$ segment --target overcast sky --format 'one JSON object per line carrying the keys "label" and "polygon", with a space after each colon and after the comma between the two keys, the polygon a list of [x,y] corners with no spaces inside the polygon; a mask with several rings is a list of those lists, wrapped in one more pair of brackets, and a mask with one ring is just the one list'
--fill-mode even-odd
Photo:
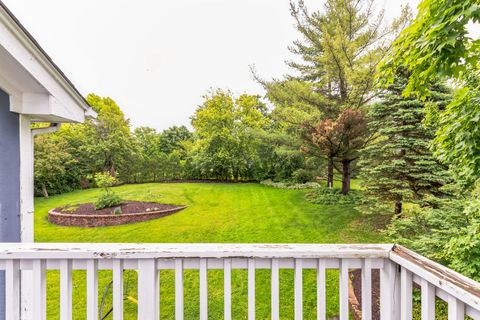
{"label": "overcast sky", "polygon": [[[122,108],[134,126],[149,126],[161,130],[173,125],[189,125],[189,119],[209,88],[225,88],[239,94],[244,92],[264,95],[262,88],[252,80],[248,65],[255,65],[258,72],[263,78],[279,77],[289,72],[283,61],[292,57],[287,48],[298,36],[289,12],[289,0],[62,0],[3,0],[84,95],[91,92],[113,98]],[[399,14],[401,5],[408,3],[415,9],[420,0],[379,0],[378,4],[385,7],[387,17],[391,19]],[[324,0],[305,0],[309,8],[320,9]]]}

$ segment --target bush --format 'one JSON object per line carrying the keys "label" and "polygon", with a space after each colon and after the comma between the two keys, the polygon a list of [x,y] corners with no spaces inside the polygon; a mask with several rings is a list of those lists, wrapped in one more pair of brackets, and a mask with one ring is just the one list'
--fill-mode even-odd
{"label": "bush", "polygon": [[274,188],[285,189],[297,190],[306,189],[311,189],[320,188],[320,184],[313,182],[309,182],[301,184],[292,183],[286,182],[275,182],[271,180],[267,180],[260,182],[263,185],[269,186]]}
{"label": "bush", "polygon": [[101,194],[95,203],[95,209],[98,210],[119,205],[122,203],[122,199],[117,195],[110,191],[109,192],[103,193]]}
{"label": "bush", "polygon": [[308,182],[313,180],[314,176],[311,171],[304,169],[298,169],[292,174],[292,178],[295,182],[299,183],[304,184]]}
{"label": "bush", "polygon": [[102,173],[97,173],[94,178],[95,182],[98,187],[103,188],[103,191],[95,203],[96,210],[114,206],[121,204],[122,202],[121,198],[117,195],[110,189],[116,182],[116,178],[112,176],[109,172],[104,172]]}
{"label": "bush", "polygon": [[355,190],[351,190],[347,195],[343,195],[340,189],[332,188],[320,187],[306,194],[306,199],[311,202],[316,204],[329,205],[353,205],[359,203],[361,200],[361,191]]}
{"label": "bush", "polygon": [[386,235],[391,241],[405,246],[411,249],[478,281],[480,277],[480,187],[470,195],[444,200],[435,207],[415,207],[404,211],[402,218],[394,219],[386,231]]}

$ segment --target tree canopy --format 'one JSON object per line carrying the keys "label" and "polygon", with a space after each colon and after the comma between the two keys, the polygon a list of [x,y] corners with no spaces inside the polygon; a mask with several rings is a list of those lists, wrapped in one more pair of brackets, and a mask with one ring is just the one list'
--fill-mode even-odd
{"label": "tree canopy", "polygon": [[[380,96],[381,100],[371,106],[368,116],[370,129],[375,135],[374,141],[365,148],[360,166],[362,167],[361,177],[366,190],[366,195],[372,198],[372,202],[378,204],[392,204],[394,208],[393,213],[401,216],[403,203],[422,203],[427,195],[443,196],[442,187],[449,182],[447,166],[440,164],[431,151],[430,146],[435,130],[424,123],[427,110],[426,103],[412,97],[408,98],[401,96],[408,80],[405,73],[398,73],[395,82]],[[431,97],[429,102],[443,108],[449,101],[451,97],[447,88],[440,84],[434,84],[430,86]]]}

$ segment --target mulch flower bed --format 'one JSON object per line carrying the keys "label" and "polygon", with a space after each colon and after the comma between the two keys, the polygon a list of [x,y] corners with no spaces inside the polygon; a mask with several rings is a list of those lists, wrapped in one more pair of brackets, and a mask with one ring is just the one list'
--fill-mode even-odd
{"label": "mulch flower bed", "polygon": [[55,209],[56,212],[66,213],[70,214],[91,215],[108,215],[113,214],[115,208],[120,207],[122,211],[122,214],[135,213],[140,213],[152,211],[156,211],[176,208],[177,206],[173,205],[150,202],[130,201],[131,202],[126,202],[118,206],[96,210],[94,204],[92,203],[81,204],[76,206],[70,206],[58,208]]}
{"label": "mulch flower bed", "polygon": [[[351,293],[355,296],[355,299],[358,304],[357,306],[351,306],[354,311],[353,314],[353,319],[361,319],[361,305],[362,301],[361,288],[361,270],[359,269],[351,271],[350,276],[351,282],[353,289]],[[380,320],[380,312],[379,308],[380,302],[380,271],[377,269],[372,269],[372,282],[371,286],[372,290],[372,320]],[[352,299],[349,300],[352,302]]]}
{"label": "mulch flower bed", "polygon": [[[53,223],[58,225],[67,226],[94,227],[118,225],[146,221],[170,215],[187,207],[167,204],[161,204],[152,202],[128,201],[120,205],[112,207],[96,210],[94,203],[87,203],[74,206],[61,207],[50,210],[48,220]],[[118,214],[118,208],[122,210]]]}

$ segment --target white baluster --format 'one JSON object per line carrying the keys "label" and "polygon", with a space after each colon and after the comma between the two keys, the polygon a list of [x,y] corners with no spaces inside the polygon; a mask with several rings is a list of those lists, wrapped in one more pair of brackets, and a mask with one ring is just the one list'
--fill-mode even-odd
{"label": "white baluster", "polygon": [[344,259],[340,259],[340,282],[339,286],[340,290],[339,300],[340,306],[340,320],[349,320],[349,303],[348,299],[349,281],[349,277],[348,260]]}
{"label": "white baluster", "polygon": [[400,317],[400,312],[396,312],[395,307],[398,309],[400,305],[399,300],[399,293],[397,296],[397,288],[398,288],[396,276],[397,274],[396,269],[397,265],[389,260],[385,259],[383,267],[380,271],[380,318],[383,320],[394,320]]}
{"label": "white baluster", "polygon": [[98,262],[95,258],[87,261],[87,304],[87,320],[98,320]]}
{"label": "white baluster", "polygon": [[361,278],[362,282],[361,287],[362,285],[362,291],[361,295],[362,299],[362,320],[371,320],[372,316],[372,279],[371,260],[367,258],[362,261],[362,274]]}
{"label": "white baluster", "polygon": [[231,320],[231,280],[232,260],[230,259],[224,259],[224,319],[227,320]]}
{"label": "white baluster", "polygon": [[278,320],[279,318],[279,263],[278,259],[272,259],[271,266],[271,316],[272,320]]}
{"label": "white baluster", "polygon": [[175,320],[183,320],[184,316],[184,286],[183,281],[184,283],[183,274],[183,259],[176,259],[175,262]]}
{"label": "white baluster", "polygon": [[326,320],[326,261],[323,259],[319,259],[317,269],[317,320]]}
{"label": "white baluster", "polygon": [[253,259],[248,259],[248,319],[250,320],[254,320],[255,318],[255,260]]}
{"label": "white baluster", "polygon": [[302,259],[295,259],[294,283],[294,304],[295,320],[303,320],[303,263]]}
{"label": "white baluster", "polygon": [[158,320],[159,316],[159,272],[157,268],[155,259],[138,259],[138,320]]}
{"label": "white baluster", "polygon": [[46,320],[46,260],[34,260],[33,263],[33,320]]}
{"label": "white baluster", "polygon": [[412,273],[408,270],[402,267],[401,272],[401,311],[400,309],[401,315],[401,320],[412,320],[412,292],[413,288]]}
{"label": "white baluster", "polygon": [[124,265],[123,260],[119,259],[115,259],[113,262],[113,282],[112,286],[113,292],[113,320],[123,320],[123,316],[124,310],[123,311],[124,289],[123,277],[124,271]]}
{"label": "white baluster", "polygon": [[203,320],[208,320],[208,278],[207,259],[200,259],[200,267],[199,271],[200,281],[200,319]]}
{"label": "white baluster", "polygon": [[422,279],[421,284],[421,308],[422,320],[435,320],[435,287],[426,280]]}
{"label": "white baluster", "polygon": [[60,263],[60,320],[72,320],[72,260],[61,260]]}
{"label": "white baluster", "polygon": [[465,317],[465,306],[463,302],[459,300],[452,296],[448,296],[448,320],[463,320]]}
{"label": "white baluster", "polygon": [[20,319],[20,260],[6,260],[5,283],[5,301],[6,305],[5,310],[6,319]]}

